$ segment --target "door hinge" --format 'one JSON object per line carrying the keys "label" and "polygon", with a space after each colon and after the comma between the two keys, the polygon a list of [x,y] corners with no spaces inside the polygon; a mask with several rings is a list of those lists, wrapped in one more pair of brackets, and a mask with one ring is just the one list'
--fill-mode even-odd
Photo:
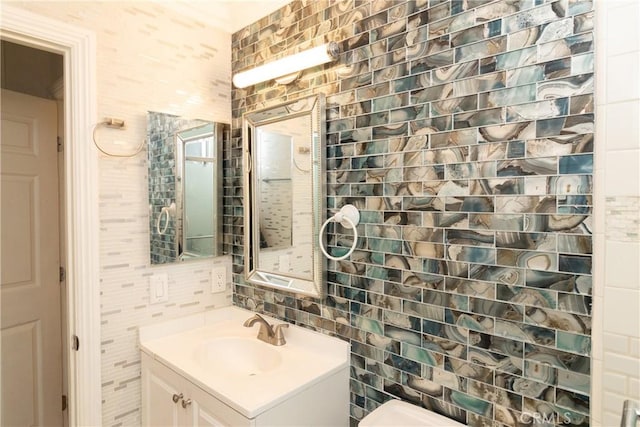
{"label": "door hinge", "polygon": [[72,338],[72,349],[76,351],[80,350],[79,349],[79,339],[77,335],[73,335]]}
{"label": "door hinge", "polygon": [[60,266],[59,269],[59,282],[63,283],[66,279],[66,271],[65,267]]}
{"label": "door hinge", "polygon": [[62,152],[63,150],[63,143],[61,137],[58,136],[57,139],[57,150],[58,152]]}
{"label": "door hinge", "polygon": [[66,411],[68,406],[67,400],[67,396],[66,395],[62,395],[62,411]]}

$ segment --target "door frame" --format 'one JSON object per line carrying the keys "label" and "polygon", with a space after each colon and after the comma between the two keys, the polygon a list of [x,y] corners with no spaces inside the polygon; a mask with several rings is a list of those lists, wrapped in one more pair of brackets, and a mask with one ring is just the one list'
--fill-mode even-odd
{"label": "door frame", "polygon": [[67,327],[62,331],[68,343],[73,343],[73,335],[79,337],[79,350],[66,349],[68,376],[68,414],[70,426],[91,425],[102,425],[100,335],[99,265],[99,243],[97,154],[91,143],[92,126],[96,121],[96,40],[94,32],[32,13],[23,9],[1,5],[0,35],[3,39],[63,55],[64,73],[64,187],[65,235],[60,237],[65,241],[67,260],[66,271],[67,295]]}

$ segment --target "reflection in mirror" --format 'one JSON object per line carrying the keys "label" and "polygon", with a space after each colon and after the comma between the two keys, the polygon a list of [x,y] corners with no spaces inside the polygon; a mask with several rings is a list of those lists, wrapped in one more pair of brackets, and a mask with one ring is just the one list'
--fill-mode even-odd
{"label": "reflection in mirror", "polygon": [[265,129],[258,129],[257,136],[261,143],[256,148],[258,182],[260,201],[259,199],[260,216],[263,220],[260,224],[260,249],[282,249],[289,248],[292,244],[292,173],[291,169],[292,137],[283,133],[270,132]]}
{"label": "reflection in mirror", "polygon": [[324,99],[322,94],[260,111],[245,114],[243,139],[246,170],[245,177],[245,272],[249,282],[314,296],[323,296],[323,271],[324,259],[319,253],[318,234],[324,212]]}
{"label": "reflection in mirror", "polygon": [[222,246],[222,145],[224,136],[228,134],[229,125],[198,120],[189,120],[163,113],[149,112],[147,121],[149,193],[150,213],[150,258],[153,265],[220,255]]}

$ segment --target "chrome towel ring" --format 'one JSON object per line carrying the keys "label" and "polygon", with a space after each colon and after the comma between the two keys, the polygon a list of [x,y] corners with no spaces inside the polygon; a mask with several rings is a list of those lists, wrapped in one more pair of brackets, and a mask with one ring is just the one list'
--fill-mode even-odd
{"label": "chrome towel ring", "polygon": [[121,154],[113,153],[109,152],[101,147],[98,142],[96,138],[96,134],[99,127],[103,126],[109,128],[114,129],[125,130],[125,124],[124,120],[113,118],[105,118],[105,120],[101,122],[96,123],[93,127],[92,132],[92,138],[95,146],[99,151],[108,156],[112,157],[127,158],[134,157],[142,151],[146,144],[146,139],[143,139],[135,150],[130,154]]}
{"label": "chrome towel ring", "polygon": [[[176,215],[176,205],[173,201],[169,206],[162,207],[161,211],[157,218],[156,224],[156,228],[157,234],[161,235],[165,234],[169,225],[171,217]],[[162,219],[166,216],[165,222],[163,227],[161,229],[160,223],[161,225]]]}
{"label": "chrome towel ring", "polygon": [[[358,237],[357,229],[356,227],[360,220],[360,214],[357,208],[351,204],[347,204],[340,209],[336,214],[325,221],[322,226],[319,233],[319,245],[322,252],[327,258],[336,261],[345,259],[351,255],[356,248]],[[348,252],[344,255],[339,257],[335,257],[329,254],[324,247],[322,237],[326,227],[332,221],[340,224],[346,228],[350,228],[353,229],[354,236],[352,245]]]}

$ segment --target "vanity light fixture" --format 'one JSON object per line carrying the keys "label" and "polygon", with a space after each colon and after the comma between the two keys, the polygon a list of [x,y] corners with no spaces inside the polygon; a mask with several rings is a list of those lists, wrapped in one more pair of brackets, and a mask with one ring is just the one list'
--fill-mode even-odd
{"label": "vanity light fixture", "polygon": [[255,84],[285,76],[294,75],[299,72],[308,68],[336,60],[339,53],[339,45],[335,42],[329,42],[329,43],[294,54],[236,74],[234,75],[233,80],[234,85],[238,88],[244,88]]}

